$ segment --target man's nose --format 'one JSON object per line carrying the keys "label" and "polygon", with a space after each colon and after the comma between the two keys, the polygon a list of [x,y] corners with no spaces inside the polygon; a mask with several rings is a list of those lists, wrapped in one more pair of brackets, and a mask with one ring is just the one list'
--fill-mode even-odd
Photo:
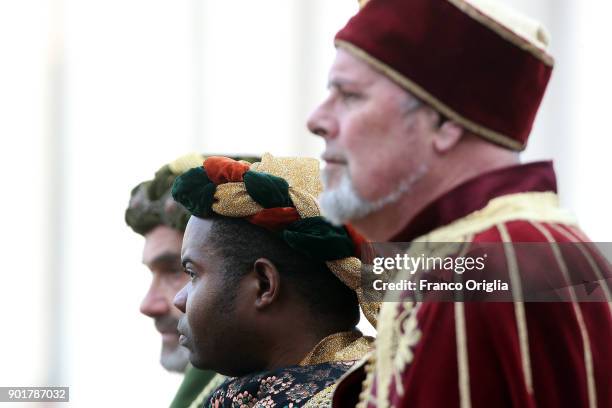
{"label": "man's nose", "polygon": [[189,287],[191,284],[191,282],[188,282],[175,296],[173,302],[174,306],[178,308],[181,312],[186,313],[186,303],[188,295],[188,291]]}
{"label": "man's nose", "polygon": [[164,295],[155,282],[153,282],[141,303],[140,308],[140,312],[148,316],[153,318],[165,315],[169,312],[170,308],[169,302]]}
{"label": "man's nose", "polygon": [[307,126],[310,132],[327,140],[336,136],[338,132],[338,128],[337,121],[329,111],[329,107],[327,105],[327,101],[323,101],[311,114],[307,121]]}

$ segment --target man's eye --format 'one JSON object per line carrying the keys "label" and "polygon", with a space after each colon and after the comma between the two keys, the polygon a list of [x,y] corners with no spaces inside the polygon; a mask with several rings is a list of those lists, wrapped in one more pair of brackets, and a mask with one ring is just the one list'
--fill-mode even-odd
{"label": "man's eye", "polygon": [[342,100],[346,102],[352,101],[356,100],[360,98],[360,95],[356,93],[344,91],[340,91],[339,93]]}
{"label": "man's eye", "polygon": [[191,279],[193,280],[196,276],[196,274],[192,271],[185,269],[184,271],[190,278]]}

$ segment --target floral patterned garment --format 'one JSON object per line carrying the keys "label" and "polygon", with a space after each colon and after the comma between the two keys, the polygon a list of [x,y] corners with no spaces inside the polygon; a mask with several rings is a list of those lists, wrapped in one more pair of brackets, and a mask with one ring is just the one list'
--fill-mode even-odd
{"label": "floral patterned garment", "polygon": [[229,378],[218,388],[212,394],[204,404],[202,408],[269,408],[273,407],[284,408],[291,408],[302,407],[316,394],[333,384],[353,365],[355,361],[343,361],[304,366],[295,366],[239,377]]}

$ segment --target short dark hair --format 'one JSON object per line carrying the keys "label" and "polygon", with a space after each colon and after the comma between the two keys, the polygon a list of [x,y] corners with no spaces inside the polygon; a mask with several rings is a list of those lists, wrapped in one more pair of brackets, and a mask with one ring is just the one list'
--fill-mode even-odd
{"label": "short dark hair", "polygon": [[210,241],[212,246],[223,257],[228,281],[235,282],[250,271],[257,258],[266,258],[275,265],[283,279],[289,284],[308,306],[310,310],[315,316],[319,316],[336,329],[350,330],[359,322],[359,306],[356,293],[343,283],[332,273],[324,263],[313,259],[292,248],[276,234],[240,218],[231,218],[214,215],[208,218],[213,222],[210,232]]}

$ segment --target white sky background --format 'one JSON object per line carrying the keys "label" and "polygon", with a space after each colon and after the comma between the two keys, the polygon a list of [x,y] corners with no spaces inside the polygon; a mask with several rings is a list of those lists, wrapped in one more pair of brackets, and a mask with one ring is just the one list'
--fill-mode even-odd
{"label": "white sky background", "polygon": [[[279,155],[319,155],[323,143],[305,132],[306,115],[325,94],[327,71],[333,58],[332,36],[356,9],[356,0],[270,0],[258,3],[246,0],[171,1],[149,0],[24,0],[0,3],[0,164],[3,176],[1,213],[3,217],[2,249],[5,269],[0,275],[1,334],[0,339],[0,386],[71,385],[71,403],[63,406],[167,406],[181,378],[166,373],[158,364],[160,339],[150,319],[140,315],[137,308],[149,282],[149,274],[140,263],[142,240],[123,225],[123,212],[132,186],[151,175],[162,164],[190,150],[220,153],[260,153],[267,150]],[[612,3],[599,1],[539,0],[509,1],[546,23],[552,33],[552,52],[557,58],[557,66],[525,159],[555,158],[564,203],[575,212],[593,240],[611,241],[609,208],[612,201],[610,139],[607,122],[612,86],[612,58],[608,50],[612,29],[607,20],[612,11]]]}

